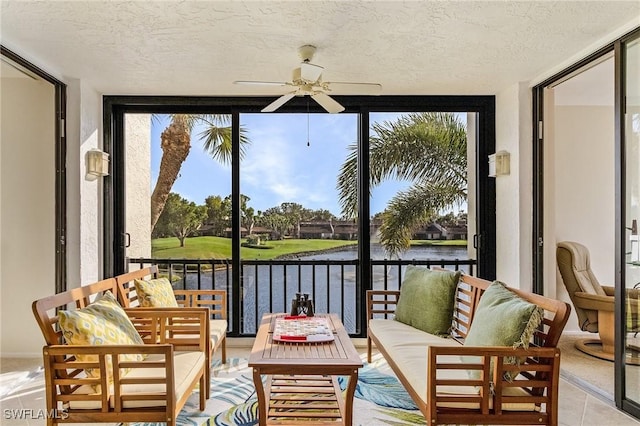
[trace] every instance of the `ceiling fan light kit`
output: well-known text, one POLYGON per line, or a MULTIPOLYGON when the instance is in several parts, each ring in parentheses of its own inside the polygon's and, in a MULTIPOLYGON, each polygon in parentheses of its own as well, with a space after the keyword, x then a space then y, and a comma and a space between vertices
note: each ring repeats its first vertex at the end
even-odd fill
POLYGON ((256 81, 235 81, 234 84, 265 86, 291 86, 294 90, 284 94, 260 111, 265 112, 274 112, 295 96, 309 96, 329 113, 341 113, 345 108, 326 93, 337 90, 352 95, 379 95, 381 91, 381 85, 376 83, 348 82, 327 82, 322 80, 322 74, 324 67, 311 63, 316 47, 308 44, 298 48, 298 52, 302 60, 300 66, 294 69, 292 75, 292 81, 288 82, 256 81))

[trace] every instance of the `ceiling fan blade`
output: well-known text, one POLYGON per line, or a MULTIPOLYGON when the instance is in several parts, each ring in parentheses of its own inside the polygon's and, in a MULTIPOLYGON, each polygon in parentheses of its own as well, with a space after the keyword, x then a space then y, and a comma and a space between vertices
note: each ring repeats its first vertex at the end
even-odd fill
POLYGON ((263 112, 272 112, 276 110, 288 101, 295 96, 295 92, 291 92, 280 97, 270 104, 261 110, 263 112))
POLYGON ((300 66, 301 70, 301 77, 302 79, 310 82, 314 82, 318 80, 324 68, 320 66, 306 62, 302 62, 300 66))
POLYGON ((235 81, 232 83, 242 85, 258 85, 279 86, 285 86, 290 84, 286 82, 280 82, 260 81, 235 81))
POLYGON ((338 113, 344 111, 345 108, 340 104, 324 93, 320 92, 317 92, 310 96, 319 104, 329 113, 338 113))
POLYGON ((354 95, 380 95, 382 87, 380 84, 372 83, 363 83, 341 82, 324 82, 331 91, 340 92, 345 94, 354 95))

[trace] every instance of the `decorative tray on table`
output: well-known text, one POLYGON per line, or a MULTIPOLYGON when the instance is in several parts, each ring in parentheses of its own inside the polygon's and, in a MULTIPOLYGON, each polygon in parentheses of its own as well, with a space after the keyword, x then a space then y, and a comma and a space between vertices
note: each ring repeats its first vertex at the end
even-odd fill
POLYGON ((286 317, 276 319, 273 334, 273 340, 279 342, 302 343, 308 342, 311 343, 334 341, 334 336, 331 327, 327 318, 299 316, 284 316, 286 317))

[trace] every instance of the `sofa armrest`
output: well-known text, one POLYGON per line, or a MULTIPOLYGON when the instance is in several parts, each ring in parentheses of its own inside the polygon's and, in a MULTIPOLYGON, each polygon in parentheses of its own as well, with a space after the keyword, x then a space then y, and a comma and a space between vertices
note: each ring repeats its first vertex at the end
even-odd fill
POLYGON ((490 409, 497 413, 517 407, 521 404, 539 407, 543 404, 547 404, 546 412, 556 412, 559 376, 560 351, 556 348, 539 348, 479 347, 463 346, 459 347, 443 346, 428 346, 427 389, 426 401, 431 407, 430 412, 437 413, 436 407, 476 405, 480 416, 488 414, 490 409), (475 371, 479 373, 464 375, 461 379, 458 373, 453 380, 451 372, 461 370, 475 371), (505 364, 505 358, 521 360, 518 364, 505 364), (513 380, 504 377, 507 372, 512 376, 513 380))
MULTIPOLYGON (((95 403, 100 402, 103 411, 109 411, 109 399, 112 394, 120 401, 121 385, 136 383, 150 383, 161 382, 166 383, 166 392, 162 395, 156 395, 160 399, 171 399, 174 391, 174 373, 173 346, 169 344, 159 344, 157 345, 51 345, 43 348, 44 371, 46 386, 46 399, 48 408, 58 407, 60 402, 64 408, 72 401, 95 403), (122 369, 131 369, 134 368, 154 368, 158 376, 144 379, 127 379, 126 375, 121 374, 122 369), (158 357, 153 357, 153 361, 144 360, 140 361, 121 361, 118 356, 125 354, 162 355, 158 357), (84 373, 84 369, 100 369, 100 378, 87 377, 84 373), (95 357, 93 361, 76 361, 78 355, 90 355, 95 357), (112 358, 111 371, 107 371, 108 367, 107 357, 112 358), (89 386, 94 387, 90 392, 82 391, 83 387, 89 386), (108 377, 112 377, 113 383, 108 383, 108 377)), ((114 408, 116 412, 121 411, 122 407, 118 405, 114 408)))
POLYGON ((400 296, 400 290, 367 290, 366 294, 367 300, 367 319, 378 318, 389 318, 395 314, 395 310, 400 296))
POLYGON ((158 308, 148 308, 137 307, 125 309, 126 314, 132 322, 146 344, 172 344, 176 350, 187 351, 202 351, 208 355, 210 348, 210 332, 209 309, 201 307, 193 308, 186 307, 158 308))

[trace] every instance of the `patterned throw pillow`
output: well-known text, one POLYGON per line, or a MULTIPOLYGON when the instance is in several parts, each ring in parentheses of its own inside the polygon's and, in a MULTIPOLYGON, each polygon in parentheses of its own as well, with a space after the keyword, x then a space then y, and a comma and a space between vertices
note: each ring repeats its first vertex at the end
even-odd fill
MULTIPOLYGON (((66 340, 69 345, 119 345, 144 344, 143 340, 126 314, 111 292, 107 291, 87 307, 75 310, 59 310, 59 324, 66 340)), ((143 354, 125 354, 120 356, 120 361, 140 361, 144 359, 143 354)), ((96 355, 78 355, 77 360, 83 362, 97 362, 98 358, 96 355)), ((111 373, 113 369, 111 357, 106 358, 108 378, 109 383, 114 382, 111 373)), ((87 376, 94 378, 100 378, 100 369, 85 369, 87 376)), ((122 375, 126 374, 129 370, 121 370, 122 375)))
POLYGON ((168 279, 163 277, 149 280, 142 280, 138 279, 134 280, 137 295, 142 307, 177 307, 179 306, 176 300, 171 284, 168 279))

